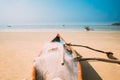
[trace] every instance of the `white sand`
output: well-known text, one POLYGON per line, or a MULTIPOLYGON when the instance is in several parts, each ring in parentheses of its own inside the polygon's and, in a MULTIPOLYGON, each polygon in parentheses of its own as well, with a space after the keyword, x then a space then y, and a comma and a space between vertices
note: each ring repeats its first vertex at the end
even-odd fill
MULTIPOLYGON (((40 53, 41 49, 45 43, 51 40, 56 36, 57 32, 0 32, 0 80, 21 80, 26 79, 30 80, 31 78, 31 70, 33 63, 34 58, 40 53)), ((80 44, 88 46, 105 51, 109 51, 113 52, 116 57, 120 59, 120 32, 71 32, 67 31, 69 32, 60 32, 61 36, 69 43, 70 42, 76 44, 80 44)), ((120 78, 120 65, 116 64, 107 63, 95 61, 91 61, 93 62, 89 62, 99 75, 103 80, 119 80, 120 78)), ((107 58, 106 55, 96 52, 86 49, 74 47, 83 57, 98 57, 107 58)))

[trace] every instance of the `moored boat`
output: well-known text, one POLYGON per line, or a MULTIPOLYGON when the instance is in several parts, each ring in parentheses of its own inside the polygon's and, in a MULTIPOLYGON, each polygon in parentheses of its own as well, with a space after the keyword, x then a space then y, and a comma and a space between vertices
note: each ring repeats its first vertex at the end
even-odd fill
POLYGON ((73 59, 78 56, 75 50, 70 46, 65 45, 66 43, 66 42, 58 33, 57 36, 50 42, 46 44, 42 50, 40 55, 35 59, 33 68, 32 73, 32 80, 82 80, 82 71, 80 62, 74 62, 74 60, 73 59))

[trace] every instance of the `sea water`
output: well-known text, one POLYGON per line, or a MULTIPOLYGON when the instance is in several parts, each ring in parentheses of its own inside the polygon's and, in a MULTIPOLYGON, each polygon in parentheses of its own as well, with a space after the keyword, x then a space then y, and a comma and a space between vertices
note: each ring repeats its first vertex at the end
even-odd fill
POLYGON ((4 32, 9 31, 7 32, 12 31, 84 31, 84 29, 86 26, 90 28, 91 31, 120 31, 120 26, 106 25, 0 25, 0 32, 2 32, 6 31, 4 32))

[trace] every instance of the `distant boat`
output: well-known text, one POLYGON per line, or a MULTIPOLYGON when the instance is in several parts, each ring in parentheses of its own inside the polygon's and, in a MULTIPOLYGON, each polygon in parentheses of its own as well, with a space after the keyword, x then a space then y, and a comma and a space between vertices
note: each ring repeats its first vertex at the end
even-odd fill
POLYGON ((10 25, 6 26, 9 27, 13 27, 10 25))
POLYGON ((84 27, 85 31, 94 31, 94 29, 89 27, 90 26, 86 26, 84 27))
POLYGON ((89 26, 85 26, 85 28, 83 28, 87 31, 91 31, 90 30, 89 26))
POLYGON ((65 27, 65 25, 61 25, 64 27, 65 27))

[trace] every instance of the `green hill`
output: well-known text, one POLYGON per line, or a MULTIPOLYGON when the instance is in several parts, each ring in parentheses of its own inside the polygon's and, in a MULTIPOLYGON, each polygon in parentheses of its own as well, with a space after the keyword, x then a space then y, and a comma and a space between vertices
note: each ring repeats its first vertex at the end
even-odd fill
POLYGON ((116 23, 111 24, 113 25, 120 26, 120 22, 116 23))

